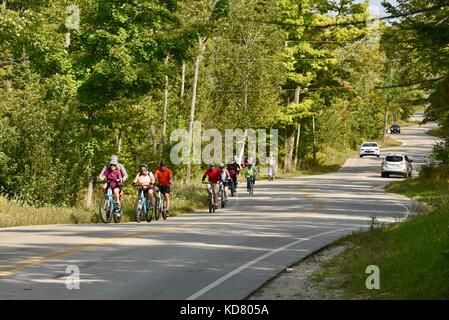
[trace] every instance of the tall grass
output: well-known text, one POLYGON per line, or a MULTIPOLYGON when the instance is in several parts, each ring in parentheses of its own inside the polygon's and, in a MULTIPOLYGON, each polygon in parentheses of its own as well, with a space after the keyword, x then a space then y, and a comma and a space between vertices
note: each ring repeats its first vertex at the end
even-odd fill
POLYGON ((28 206, 24 206, 16 202, 7 200, 3 197, 0 197, 0 228, 9 227, 28 225, 62 224, 92 223, 97 221, 95 211, 82 208, 48 207, 35 208, 28 206))
POLYGON ((338 241, 335 246, 346 244, 349 248, 325 264, 323 271, 314 276, 314 281, 321 281, 325 278, 335 279, 330 289, 339 289, 344 291, 344 298, 355 299, 449 299, 449 174, 442 168, 425 168, 418 178, 393 183, 388 186, 387 190, 391 192, 397 192, 430 204, 418 214, 402 223, 374 228, 370 231, 353 234, 338 241), (380 290, 366 290, 365 281, 368 275, 364 272, 369 265, 377 265, 380 269, 380 290))
MULTIPOLYGON (((98 206, 103 193, 99 190, 96 194, 93 208, 89 209, 81 207, 76 208, 58 207, 43 207, 37 208, 23 205, 13 201, 0 197, 0 228, 30 225, 61 224, 76 224, 99 223, 98 206)), ((175 216, 190 212, 207 207, 207 198, 205 190, 200 184, 182 184, 176 185, 172 188, 171 206, 170 215, 175 216)), ((123 201, 123 213, 122 222, 128 222, 135 221, 134 214, 134 207, 137 196, 137 189, 127 188, 123 201)))

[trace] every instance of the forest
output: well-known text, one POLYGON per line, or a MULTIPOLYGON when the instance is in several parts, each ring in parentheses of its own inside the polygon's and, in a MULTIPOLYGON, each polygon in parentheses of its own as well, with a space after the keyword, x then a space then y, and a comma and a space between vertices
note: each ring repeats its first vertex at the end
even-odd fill
MULTIPOLYGON (((234 128, 279 129, 279 171, 292 172, 320 165, 336 154, 356 149, 363 140, 381 140, 391 122, 405 121, 417 110, 425 110, 427 117, 438 119, 444 141, 435 148, 435 158, 441 161, 443 168, 449 168, 449 7, 448 0, 398 0, 396 6, 383 1, 387 16, 381 17, 371 14, 368 1, 337 0, 0 0, 0 195, 34 206, 78 206, 86 200, 86 194, 95 190, 98 174, 113 154, 117 154, 132 177, 143 162, 155 168, 162 158, 170 162, 171 133, 178 128, 192 133, 194 121, 202 121, 202 130, 216 128, 223 132, 234 128)), ((180 185, 199 181, 204 164, 170 164, 180 185)))

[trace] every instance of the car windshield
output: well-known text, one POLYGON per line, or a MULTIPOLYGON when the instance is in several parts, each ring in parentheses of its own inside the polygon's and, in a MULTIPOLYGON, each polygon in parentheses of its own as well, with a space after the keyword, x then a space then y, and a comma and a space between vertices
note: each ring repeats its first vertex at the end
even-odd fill
POLYGON ((376 147, 379 146, 375 143, 364 143, 363 142, 362 147, 376 147))
POLYGON ((394 128, 399 128, 399 125, 395 124, 390 127, 394 128))
POLYGON ((389 162, 399 162, 403 161, 403 157, 401 156, 387 156, 385 160, 389 162))

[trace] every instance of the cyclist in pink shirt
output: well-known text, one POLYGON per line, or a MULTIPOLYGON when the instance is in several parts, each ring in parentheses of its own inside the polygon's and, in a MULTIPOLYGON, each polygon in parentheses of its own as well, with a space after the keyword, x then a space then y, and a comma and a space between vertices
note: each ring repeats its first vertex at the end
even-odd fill
POLYGON ((120 214, 121 210, 120 195, 121 192, 123 179, 122 178, 121 171, 119 170, 117 161, 113 160, 112 160, 109 167, 104 172, 102 177, 102 180, 107 180, 110 187, 113 192, 116 202, 119 214, 120 214))

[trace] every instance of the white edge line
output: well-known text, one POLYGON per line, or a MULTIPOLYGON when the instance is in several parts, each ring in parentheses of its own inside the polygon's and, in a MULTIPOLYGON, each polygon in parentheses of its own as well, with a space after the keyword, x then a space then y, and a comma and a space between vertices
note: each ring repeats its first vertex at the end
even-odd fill
POLYGON ((258 262, 278 252, 305 241, 320 237, 325 235, 347 230, 354 230, 355 226, 353 227, 343 228, 314 235, 308 238, 300 239, 288 244, 278 248, 272 250, 259 257, 252 260, 228 273, 192 295, 185 300, 194 300, 198 298, 227 280, 258 262))

